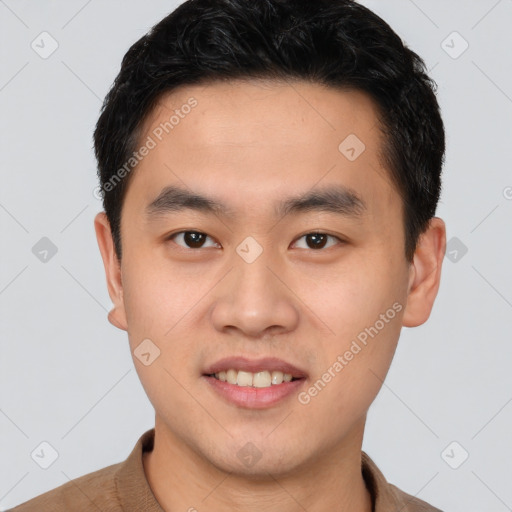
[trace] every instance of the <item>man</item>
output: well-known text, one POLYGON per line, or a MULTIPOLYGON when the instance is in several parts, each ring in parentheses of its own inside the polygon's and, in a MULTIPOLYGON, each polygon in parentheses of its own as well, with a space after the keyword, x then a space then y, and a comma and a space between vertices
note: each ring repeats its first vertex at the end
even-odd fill
POLYGON ((130 48, 105 103, 93 137, 105 210, 96 216, 95 227, 113 307, 108 320, 127 332, 138 375, 155 410, 155 428, 143 434, 127 460, 79 478, 13 509, 17 511, 119 510, 148 511, 297 511, 403 512, 439 510, 389 484, 369 456, 361 451, 366 415, 387 374, 403 326, 414 327, 427 321, 437 294, 446 242, 444 221, 434 216, 440 192, 444 149, 444 130, 431 79, 426 76, 423 61, 409 49, 382 19, 351 0, 191 0, 184 3, 130 48))

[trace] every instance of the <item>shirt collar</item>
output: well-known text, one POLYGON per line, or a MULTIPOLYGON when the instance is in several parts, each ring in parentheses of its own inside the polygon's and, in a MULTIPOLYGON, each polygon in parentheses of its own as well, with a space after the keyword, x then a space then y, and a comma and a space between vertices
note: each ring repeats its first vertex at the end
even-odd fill
POLYGON ((440 509, 436 508, 414 496, 406 493, 394 485, 389 483, 372 459, 362 450, 362 472, 364 480, 372 498, 373 506, 373 512, 442 512, 440 509))
POLYGON ((117 491, 122 510, 128 512, 139 512, 143 510, 146 512, 164 512, 153 493, 148 482, 144 471, 143 460, 143 452, 149 451, 153 451, 155 429, 153 428, 144 433, 139 439, 128 457, 120 466, 115 477, 117 491))

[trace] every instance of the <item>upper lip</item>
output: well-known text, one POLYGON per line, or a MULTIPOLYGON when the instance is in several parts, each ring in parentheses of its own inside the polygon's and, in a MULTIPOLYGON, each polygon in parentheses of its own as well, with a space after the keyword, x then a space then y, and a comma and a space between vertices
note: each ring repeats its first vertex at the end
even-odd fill
POLYGON ((250 359, 241 356, 237 357, 229 357, 221 359, 207 367, 204 372, 205 375, 209 375, 224 371, 231 369, 240 370, 255 373, 261 371, 280 371, 284 373, 290 374, 295 378, 303 378, 307 376, 305 371, 283 360, 272 357, 268 357, 257 359, 250 359))

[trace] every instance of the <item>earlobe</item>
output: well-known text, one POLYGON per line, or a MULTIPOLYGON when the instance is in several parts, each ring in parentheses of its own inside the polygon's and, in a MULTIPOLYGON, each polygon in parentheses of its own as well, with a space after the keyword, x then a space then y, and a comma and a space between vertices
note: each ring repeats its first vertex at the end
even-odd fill
POLYGON ((416 327, 426 322, 430 315, 440 285, 441 269, 446 248, 446 229, 444 221, 437 217, 432 217, 428 228, 420 237, 411 267, 407 302, 402 322, 404 327, 416 327))
POLYGON ((121 269, 114 246, 110 225, 106 214, 102 211, 95 216, 94 225, 98 244, 104 265, 109 295, 113 303, 113 308, 108 314, 108 319, 111 324, 122 330, 127 330, 127 325, 124 305, 121 269))
POLYGON ((118 307, 114 306, 110 311, 108 314, 108 321, 113 325, 118 328, 122 330, 127 330, 126 320, 124 316, 124 312, 121 319, 118 318, 120 310, 118 307))

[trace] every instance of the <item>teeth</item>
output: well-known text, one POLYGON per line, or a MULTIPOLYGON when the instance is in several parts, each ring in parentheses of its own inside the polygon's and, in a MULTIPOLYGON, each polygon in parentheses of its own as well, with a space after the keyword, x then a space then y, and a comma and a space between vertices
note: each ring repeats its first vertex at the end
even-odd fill
POLYGON ((238 371, 237 380, 238 387, 239 386, 252 386, 253 384, 253 374, 249 372, 242 371, 238 371))
POLYGON ((244 387, 252 387, 263 388, 268 387, 286 382, 290 382, 293 378, 291 374, 280 372, 282 371, 263 371, 254 373, 232 369, 228 370, 215 373, 215 376, 218 380, 244 387))
POLYGON ((226 379, 228 383, 233 384, 237 384, 237 376, 238 372, 235 370, 231 369, 226 372, 226 379))
POLYGON ((259 388, 272 386, 271 385, 271 376, 270 372, 266 371, 262 371, 262 372, 255 373, 252 380, 253 380, 252 385, 255 387, 259 387, 259 388))
POLYGON ((273 385, 280 384, 283 382, 284 378, 283 379, 284 375, 283 372, 279 371, 272 371, 271 377, 271 381, 273 385))

